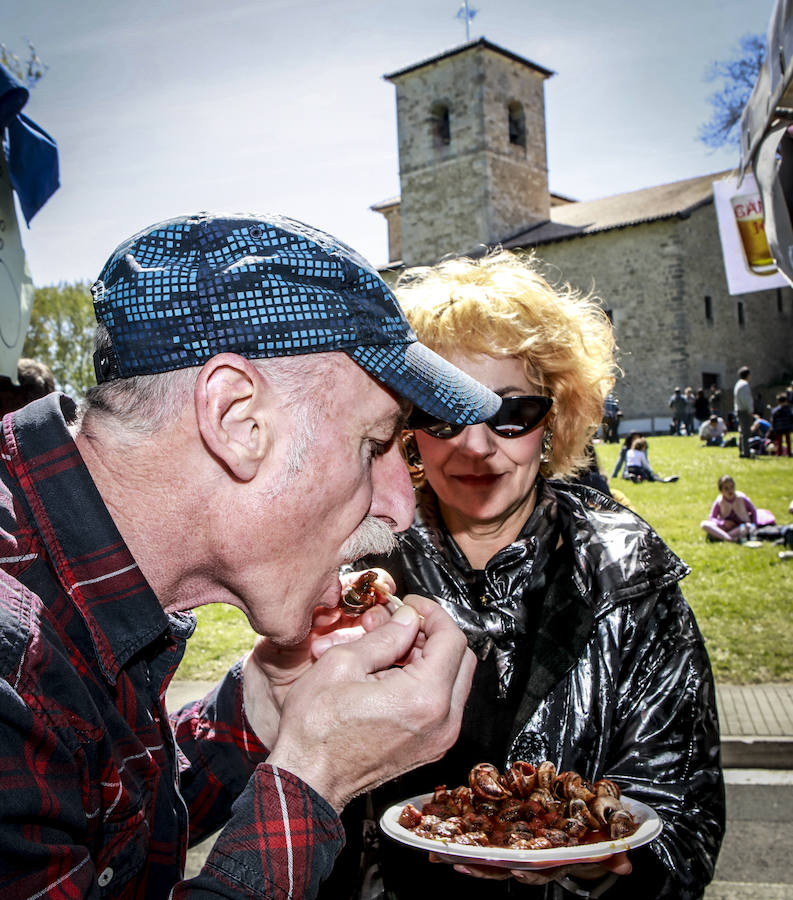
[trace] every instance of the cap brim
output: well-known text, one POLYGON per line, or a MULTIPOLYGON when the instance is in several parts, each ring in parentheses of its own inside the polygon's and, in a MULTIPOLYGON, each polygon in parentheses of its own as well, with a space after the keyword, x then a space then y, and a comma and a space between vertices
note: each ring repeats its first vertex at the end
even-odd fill
POLYGON ((347 350, 352 359, 378 381, 410 401, 417 407, 432 416, 446 422, 465 425, 481 422, 495 414, 501 406, 501 398, 496 394, 424 345, 417 341, 407 344, 361 346, 347 350))

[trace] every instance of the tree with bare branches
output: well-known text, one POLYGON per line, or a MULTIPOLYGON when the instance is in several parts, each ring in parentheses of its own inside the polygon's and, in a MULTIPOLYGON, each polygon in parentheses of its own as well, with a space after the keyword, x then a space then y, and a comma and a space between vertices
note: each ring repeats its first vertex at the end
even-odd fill
POLYGON ((711 119, 700 128, 699 139, 710 149, 739 144, 739 126, 741 115, 754 87, 765 57, 765 37, 757 34, 746 34, 739 40, 736 56, 728 60, 712 62, 704 78, 710 82, 719 82, 721 87, 708 98, 714 112, 711 119))

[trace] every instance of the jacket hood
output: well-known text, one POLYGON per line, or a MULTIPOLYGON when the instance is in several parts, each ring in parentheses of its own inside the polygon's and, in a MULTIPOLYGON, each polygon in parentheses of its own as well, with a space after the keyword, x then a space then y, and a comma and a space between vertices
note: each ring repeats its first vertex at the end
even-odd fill
POLYGON ((556 495, 564 530, 574 549, 575 568, 580 590, 585 597, 598 597, 598 614, 645 593, 672 585, 686 576, 692 570, 664 542, 643 518, 595 489, 576 484, 554 481, 547 484, 556 495))

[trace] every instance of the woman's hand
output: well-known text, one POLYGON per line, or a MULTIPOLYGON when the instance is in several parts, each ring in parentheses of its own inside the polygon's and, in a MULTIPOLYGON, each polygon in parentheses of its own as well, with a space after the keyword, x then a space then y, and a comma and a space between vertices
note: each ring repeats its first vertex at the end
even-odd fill
POLYGON ((597 859, 578 863, 574 861, 560 865, 556 862, 539 863, 527 869, 510 869, 491 866, 479 866, 467 863, 463 864, 456 862, 460 857, 430 853, 430 862, 444 862, 452 864, 456 871, 473 877, 494 880, 505 880, 511 877, 523 884, 535 886, 543 885, 553 881, 559 881, 567 877, 582 881, 597 881, 609 875, 625 875, 631 872, 632 868, 626 852, 621 852, 597 859))

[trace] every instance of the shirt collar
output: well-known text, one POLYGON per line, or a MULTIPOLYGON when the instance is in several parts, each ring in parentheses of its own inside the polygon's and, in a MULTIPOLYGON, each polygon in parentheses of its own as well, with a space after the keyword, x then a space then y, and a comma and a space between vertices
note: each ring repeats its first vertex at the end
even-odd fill
POLYGON ((89 630, 102 671, 111 683, 115 683, 121 669, 131 658, 169 630, 170 618, 163 610, 124 542, 80 454, 67 426, 75 417, 75 404, 70 398, 56 392, 15 412, 8 445, 11 467, 30 505, 37 528, 47 549, 48 561, 62 588, 71 599, 89 630))

